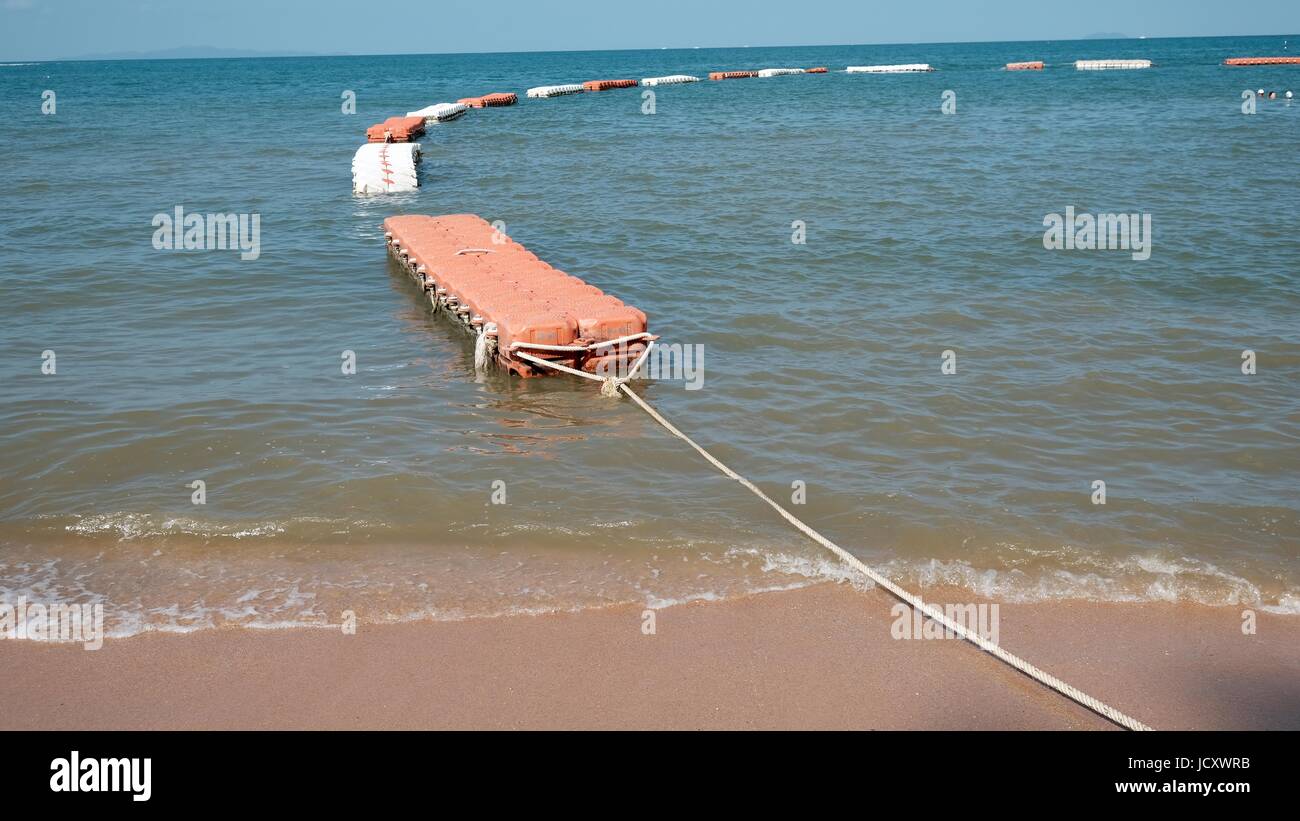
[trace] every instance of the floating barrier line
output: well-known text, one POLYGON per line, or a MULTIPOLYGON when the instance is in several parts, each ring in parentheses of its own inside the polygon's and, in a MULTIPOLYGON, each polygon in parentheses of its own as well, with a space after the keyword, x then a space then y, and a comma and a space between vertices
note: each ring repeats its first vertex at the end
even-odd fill
POLYGON ((520 352, 515 354, 537 364, 603 383, 601 393, 612 398, 620 389, 666 430, 689 445, 723 474, 738 482, 771 507, 792 525, 874 583, 885 589, 896 598, 1019 671, 1120 726, 1133 731, 1148 731, 1152 728, 1046 672, 950 618, 938 606, 925 604, 921 598, 907 591, 800 520, 747 479, 723 463, 666 419, 625 384, 633 377, 653 346, 652 341, 625 377, 620 378, 600 377, 520 352))

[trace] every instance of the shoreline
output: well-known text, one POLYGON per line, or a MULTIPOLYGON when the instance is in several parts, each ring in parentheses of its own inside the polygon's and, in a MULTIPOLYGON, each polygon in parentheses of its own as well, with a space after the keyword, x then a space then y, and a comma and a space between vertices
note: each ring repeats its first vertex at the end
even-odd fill
MULTIPOLYGON (((654 612, 654 635, 643 633, 643 606, 622 606, 569 613, 358 626, 355 636, 321 628, 221 629, 184 634, 150 634, 107 640, 101 650, 0 639, 0 728, 7 729, 572 729, 1114 729, 1114 725, 959 639, 899 640, 891 636, 893 598, 884 592, 825 582, 800 589, 671 606, 654 612)), ((1211 608, 1193 605, 1056 602, 999 605, 1001 646, 1157 729, 1300 729, 1300 617, 1257 613, 1257 634, 1243 635, 1241 608, 1211 608)), ((923 591, 929 602, 972 601, 967 592, 932 588, 923 591)))

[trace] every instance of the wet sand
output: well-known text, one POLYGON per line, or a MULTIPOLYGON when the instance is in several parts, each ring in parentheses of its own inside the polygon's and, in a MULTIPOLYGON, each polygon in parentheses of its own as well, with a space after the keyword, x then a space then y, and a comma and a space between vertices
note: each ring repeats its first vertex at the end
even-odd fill
MULTIPOLYGON (((215 630, 183 635, 156 634, 107 641, 101 650, 0 639, 0 728, 494 728, 654 728, 1113 729, 1113 725, 959 640, 896 640, 890 635, 892 599, 881 590, 862 592, 845 585, 822 584, 810 588, 655 610, 655 634, 644 635, 642 607, 622 607, 569 614, 360 626, 354 636, 333 630, 215 630)), ((1242 635, 1241 609, 1158 604, 1131 605, 1064 602, 1000 605, 1001 645, 1157 729, 1227 728, 1300 729, 1300 617, 1259 614, 1257 635, 1242 635)), ((971 601, 959 591, 927 590, 926 599, 935 603, 971 601)))

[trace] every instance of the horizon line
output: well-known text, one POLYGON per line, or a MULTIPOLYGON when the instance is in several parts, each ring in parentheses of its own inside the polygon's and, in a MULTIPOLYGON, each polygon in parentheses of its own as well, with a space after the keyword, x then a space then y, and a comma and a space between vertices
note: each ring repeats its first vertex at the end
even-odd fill
POLYGON ((322 52, 281 53, 274 50, 263 50, 218 46, 184 46, 140 52, 109 52, 102 56, 90 55, 44 59, 15 60, 7 59, 0 62, 39 64, 89 62, 270 59, 293 59, 335 57, 364 58, 373 57, 489 55, 587 53, 653 51, 677 51, 755 49, 955 45, 1013 43, 1044 43, 1086 41, 1094 42, 1140 40, 1211 39, 1282 37, 1300 37, 1300 33, 1282 34, 1173 35, 1138 35, 1108 36, 1086 35, 1075 37, 1023 40, 984 40, 905 42, 796 44, 791 45, 691 46, 668 46, 602 49, 597 48, 553 49, 532 49, 501 51, 389 52, 362 53, 322 52), (128 56, 134 54, 146 55, 185 49, 242 51, 250 53, 240 55, 195 57, 128 56))

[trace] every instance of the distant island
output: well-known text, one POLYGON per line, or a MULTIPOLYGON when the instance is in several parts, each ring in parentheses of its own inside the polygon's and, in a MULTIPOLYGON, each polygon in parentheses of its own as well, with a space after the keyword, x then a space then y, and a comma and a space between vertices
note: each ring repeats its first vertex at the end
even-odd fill
POLYGON ((337 56, 340 55, 321 55, 313 52, 297 51, 265 51, 205 46, 192 46, 150 51, 100 53, 58 58, 67 61, 141 60, 178 59, 256 58, 279 57, 337 56))

